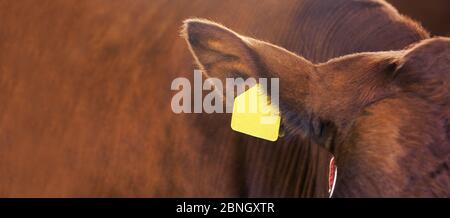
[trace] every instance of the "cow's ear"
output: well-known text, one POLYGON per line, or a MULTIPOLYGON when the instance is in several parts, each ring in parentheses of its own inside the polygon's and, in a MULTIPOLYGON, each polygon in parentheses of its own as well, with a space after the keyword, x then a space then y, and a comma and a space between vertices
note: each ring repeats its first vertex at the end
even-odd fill
POLYGON ((447 97, 450 92, 450 86, 448 85, 450 82, 450 38, 434 38, 432 39, 425 40, 405 51, 403 56, 398 61, 398 65, 395 74, 395 80, 397 84, 407 91, 420 93, 436 100, 447 97))
POLYGON ((241 36, 221 25, 206 20, 190 19, 185 21, 182 33, 188 43, 192 53, 195 58, 197 63, 207 76, 217 78, 223 81, 226 78, 234 78, 238 77, 247 78, 252 77, 257 78, 258 72, 257 66, 249 44, 250 43, 248 38, 241 36))

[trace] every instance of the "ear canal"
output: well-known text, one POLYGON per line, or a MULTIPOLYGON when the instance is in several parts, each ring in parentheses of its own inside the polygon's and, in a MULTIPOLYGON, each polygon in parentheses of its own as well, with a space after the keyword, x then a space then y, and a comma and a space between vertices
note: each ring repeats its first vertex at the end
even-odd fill
POLYGON ((218 78, 222 80, 229 77, 256 77, 256 69, 250 49, 246 42, 245 38, 230 30, 223 26, 209 21, 196 19, 185 20, 183 34, 186 39, 192 53, 196 60, 198 65, 203 69, 208 76, 218 78))
POLYGON ((392 76, 392 78, 395 78, 398 74, 398 72, 401 68, 402 64, 399 58, 397 57, 393 58, 390 58, 385 61, 386 62, 385 67, 386 71, 390 73, 392 76))

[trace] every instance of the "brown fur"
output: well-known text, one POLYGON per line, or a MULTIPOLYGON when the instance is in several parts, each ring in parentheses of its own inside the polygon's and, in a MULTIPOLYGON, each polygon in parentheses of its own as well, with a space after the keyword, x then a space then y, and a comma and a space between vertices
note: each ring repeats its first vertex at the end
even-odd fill
POLYGON ((268 143, 232 132, 229 126, 230 116, 221 114, 191 114, 175 115, 170 109, 170 99, 174 93, 169 91, 171 80, 180 76, 191 78, 193 69, 191 57, 184 41, 178 36, 179 26, 185 18, 204 17, 226 24, 234 30, 272 42, 303 56, 314 63, 324 62, 331 58, 363 51, 397 50, 427 37, 427 33, 412 22, 403 18, 391 7, 379 1, 357 1, 337 0, 329 1, 307 0, 303 1, 255 0, 242 1, 202 0, 183 1, 167 0, 149 1, 145 0, 121 1, 88 0, 40 1, 0 1, 0 197, 95 197, 192 196, 320 196, 327 197, 327 169, 329 157, 327 152, 299 137, 284 138, 275 143, 268 143))

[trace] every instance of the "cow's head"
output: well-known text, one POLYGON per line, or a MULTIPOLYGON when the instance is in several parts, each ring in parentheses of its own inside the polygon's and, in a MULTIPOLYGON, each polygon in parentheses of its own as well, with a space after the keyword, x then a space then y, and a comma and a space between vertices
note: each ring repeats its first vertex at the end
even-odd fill
POLYGON ((262 41, 240 35, 218 24, 203 20, 192 19, 185 22, 184 34, 196 60, 207 76, 224 80, 229 77, 280 78, 280 105, 282 121, 288 130, 288 134, 299 133, 310 135, 312 139, 329 149, 334 154, 337 137, 346 138, 354 127, 355 120, 367 113, 366 109, 380 101, 394 96, 411 94, 427 100, 437 104, 445 104, 449 103, 450 86, 446 83, 450 81, 448 72, 450 60, 450 40, 443 38, 430 39, 400 51, 394 51, 353 54, 333 59, 325 63, 312 63, 304 58, 275 45, 262 41))

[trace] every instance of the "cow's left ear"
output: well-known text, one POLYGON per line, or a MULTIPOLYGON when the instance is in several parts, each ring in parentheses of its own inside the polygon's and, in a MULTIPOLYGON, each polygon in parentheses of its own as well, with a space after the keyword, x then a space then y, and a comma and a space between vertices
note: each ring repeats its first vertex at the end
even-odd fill
POLYGON ((397 66, 395 72, 395 82, 406 91, 420 93, 432 98, 442 98, 446 96, 450 93, 450 38, 441 38, 443 37, 425 40, 413 46, 405 51, 403 56, 397 60, 397 66))
POLYGON ((225 78, 240 77, 245 78, 252 77, 257 78, 258 72, 257 66, 255 62, 255 58, 249 46, 249 38, 244 37, 221 25, 213 22, 201 19, 189 19, 184 22, 184 28, 182 33, 186 39, 188 43, 192 53, 195 58, 197 63, 208 76, 224 80, 225 78))
MULTIPOLYGON (((227 78, 241 78, 245 79, 252 78, 256 80, 263 78, 279 78, 284 88, 291 90, 280 90, 280 92, 289 93, 297 92, 302 93, 308 93, 310 74, 315 71, 315 65, 306 59, 275 45, 246 36, 242 36, 231 30, 219 24, 207 20, 191 19, 185 21, 182 33, 185 38, 196 61, 207 77, 212 77, 220 80, 225 84, 227 78)), ((238 90, 242 90, 246 89, 245 82, 238 85, 238 90)))

